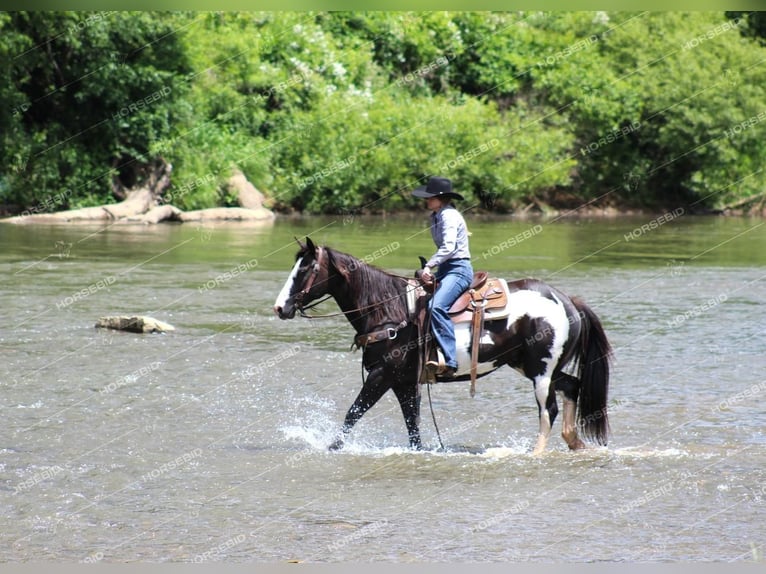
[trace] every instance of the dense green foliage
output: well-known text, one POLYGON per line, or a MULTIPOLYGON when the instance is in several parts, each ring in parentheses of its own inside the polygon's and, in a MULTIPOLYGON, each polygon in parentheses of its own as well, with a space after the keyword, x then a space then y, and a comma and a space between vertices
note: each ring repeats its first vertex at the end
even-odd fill
POLYGON ((472 203, 499 209, 517 209, 532 205, 578 206, 591 200, 601 205, 714 208, 763 196, 766 186, 766 122, 766 56, 762 18, 747 13, 462 12, 54 13, 0 13, 0 170, 0 203, 55 209, 114 201, 113 187, 136 185, 152 160, 161 157, 173 164, 173 185, 165 199, 185 209, 230 204, 223 183, 235 167, 241 169, 277 209, 339 213, 407 208, 417 204, 408 192, 432 173, 451 177, 472 203))
POLYGON ((176 103, 187 89, 183 77, 189 70, 184 48, 174 35, 171 24, 158 15, 111 13, 19 13, 0 14, 0 52, 3 61, 0 115, 0 179, 3 200, 32 206, 44 202, 52 194, 72 202, 102 201, 111 195, 111 179, 116 176, 128 187, 135 182, 150 159, 148 155, 150 142, 173 130, 176 103))

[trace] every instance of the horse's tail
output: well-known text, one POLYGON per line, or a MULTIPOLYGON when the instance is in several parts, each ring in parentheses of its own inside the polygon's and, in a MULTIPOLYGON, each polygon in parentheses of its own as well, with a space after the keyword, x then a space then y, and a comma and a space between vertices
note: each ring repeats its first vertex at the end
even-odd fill
POLYGON ((612 351, 601 322, 595 313, 581 300, 573 298, 573 302, 581 318, 581 331, 577 347, 578 377, 581 382, 578 404, 578 417, 577 426, 582 430, 582 434, 602 445, 606 445, 609 428, 607 412, 607 405, 610 363, 612 351))

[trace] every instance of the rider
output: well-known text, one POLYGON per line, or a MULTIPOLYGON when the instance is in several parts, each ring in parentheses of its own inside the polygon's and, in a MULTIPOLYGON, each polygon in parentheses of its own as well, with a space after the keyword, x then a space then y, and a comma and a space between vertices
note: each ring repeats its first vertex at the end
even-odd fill
POLYGON ((444 366, 435 361, 427 361, 426 368, 445 378, 454 378, 457 367, 456 346, 454 329, 448 310, 461 294, 470 286, 473 276, 468 238, 469 234, 464 218, 451 201, 455 199, 462 200, 463 196, 453 191, 451 180, 443 177, 431 177, 425 186, 419 187, 412 192, 413 196, 425 199, 427 208, 432 211, 430 229, 437 251, 427 262, 421 273, 421 279, 427 283, 436 279, 437 287, 431 302, 431 320, 435 337, 444 355, 444 366))

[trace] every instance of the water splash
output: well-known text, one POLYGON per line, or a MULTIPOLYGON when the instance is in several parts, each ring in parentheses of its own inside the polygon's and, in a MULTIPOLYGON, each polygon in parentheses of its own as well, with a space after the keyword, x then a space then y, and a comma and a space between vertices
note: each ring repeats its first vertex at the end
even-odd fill
POLYGON ((325 450, 333 440, 339 424, 335 421, 334 403, 330 400, 317 395, 295 397, 288 403, 296 406, 292 411, 293 421, 279 428, 287 440, 300 442, 318 450, 325 450))

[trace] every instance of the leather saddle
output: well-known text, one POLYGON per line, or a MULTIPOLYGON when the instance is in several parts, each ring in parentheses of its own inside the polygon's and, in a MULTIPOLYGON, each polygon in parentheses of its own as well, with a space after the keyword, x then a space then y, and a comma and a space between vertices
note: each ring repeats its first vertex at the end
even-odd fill
MULTIPOLYGON (((508 304, 508 287, 505 280, 489 277, 487 271, 479 271, 474 273, 474 277, 471 284, 467 290, 459 296, 448 312, 454 324, 465 323, 470 323, 471 340, 470 357, 470 396, 475 396, 475 384, 478 377, 477 373, 479 349, 482 330, 484 322, 507 317, 509 313, 508 304)), ((431 352, 435 354, 435 349, 431 348, 431 352)))
POLYGON ((461 294, 448 311, 453 323, 471 322, 476 311, 482 310, 482 315, 488 311, 497 311, 504 310, 508 304, 507 288, 503 282, 496 278, 489 278, 487 271, 477 271, 468 290, 461 294))

